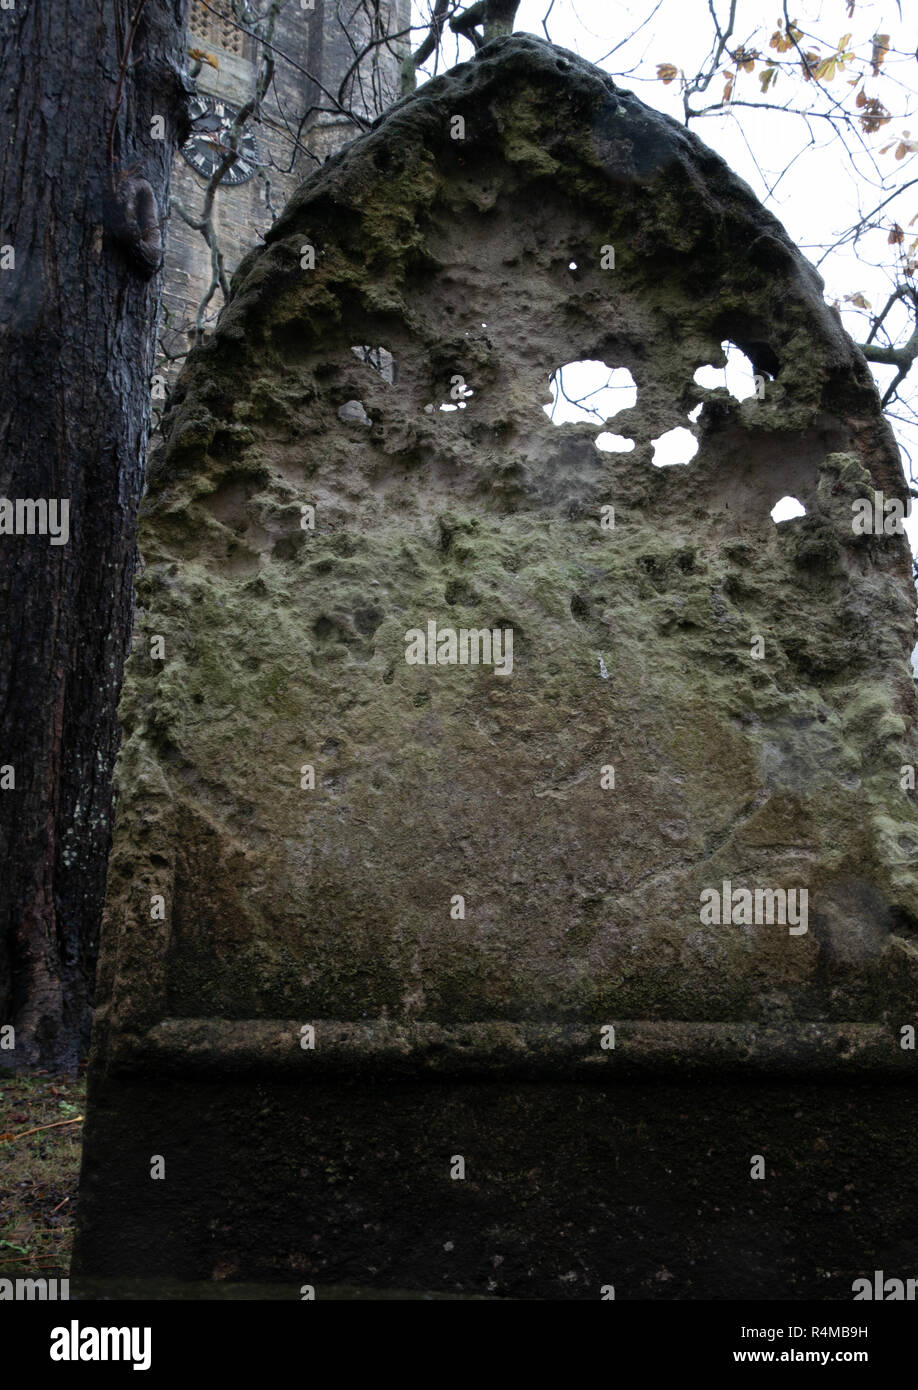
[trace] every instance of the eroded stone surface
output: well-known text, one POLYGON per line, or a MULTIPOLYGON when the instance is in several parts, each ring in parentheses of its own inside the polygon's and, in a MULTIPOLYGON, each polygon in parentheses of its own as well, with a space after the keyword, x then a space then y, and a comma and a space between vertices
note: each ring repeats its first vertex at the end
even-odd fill
POLYGON ((585 63, 533 38, 513 37, 425 87, 304 184, 266 240, 241 266, 216 335, 183 372, 144 506, 137 640, 124 695, 119 815, 110 873, 97 1048, 168 1017, 382 1019, 412 1022, 804 1019, 896 1021, 914 995, 917 817, 899 768, 914 761, 913 597, 905 538, 855 536, 851 501, 876 489, 905 498, 902 471, 868 371, 785 232, 713 152, 585 63), (631 370, 638 404, 604 425, 637 441, 631 454, 597 449, 602 424, 552 425, 543 410, 553 369, 584 358, 631 370), (808 889, 809 931, 700 922, 699 893, 728 877, 736 886, 808 889), (431 621, 454 628, 513 628, 514 669, 406 665, 405 632, 431 621), (763 400, 695 386, 696 368, 721 362, 724 339, 741 347, 765 382, 763 400), (651 440, 680 425, 701 401, 697 455, 686 467, 654 468, 651 440), (776 528, 768 512, 787 493, 808 513, 776 528), (460 410, 442 411, 457 375, 471 391, 460 410), (465 896, 466 920, 450 918, 452 895, 465 896), (165 897, 165 921, 149 918, 154 893, 165 897), (315 766, 316 789, 301 790, 302 765, 315 766), (165 660, 150 659, 152 635, 165 637, 165 660), (315 531, 302 528, 302 506, 315 506, 315 531), (765 638, 765 660, 749 655, 756 634, 765 638))

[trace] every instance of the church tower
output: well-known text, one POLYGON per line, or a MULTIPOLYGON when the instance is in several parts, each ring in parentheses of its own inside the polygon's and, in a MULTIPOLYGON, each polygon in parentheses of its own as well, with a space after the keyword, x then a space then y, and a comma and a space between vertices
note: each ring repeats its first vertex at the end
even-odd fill
MULTIPOLYGON (((372 0, 342 6, 335 0, 287 0, 280 9, 270 41, 275 67, 258 122, 249 120, 239 144, 239 158, 224 177, 213 203, 212 224, 227 277, 271 225, 300 181, 361 131, 352 114, 372 121, 398 98, 399 62, 409 46, 410 0, 372 0), (379 42, 361 60, 357 59, 374 38, 379 42)), ((204 305, 212 280, 212 252, 202 232, 188 223, 202 220, 208 181, 222 160, 219 137, 253 94, 264 44, 253 27, 236 18, 231 0, 191 0, 187 49, 203 55, 196 81, 198 96, 191 104, 197 127, 176 158, 172 179, 172 209, 168 226, 163 302, 159 334, 161 371, 170 379, 194 341, 196 321, 210 331, 224 300, 218 287, 204 305)))

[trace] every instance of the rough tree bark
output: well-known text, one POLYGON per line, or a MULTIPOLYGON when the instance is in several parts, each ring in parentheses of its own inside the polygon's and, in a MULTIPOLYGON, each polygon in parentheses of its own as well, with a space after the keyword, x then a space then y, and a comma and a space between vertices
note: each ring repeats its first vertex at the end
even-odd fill
POLYGON ((0 155, 0 337, 4 366, 0 390, 0 499, 58 499, 69 502, 69 541, 52 546, 50 535, 5 533, 0 519, 0 797, 0 1024, 15 1024, 15 1049, 0 1051, 0 1066, 37 1062, 70 1068, 88 1041, 94 956, 110 841, 111 771, 117 747, 116 706, 130 634, 136 517, 150 417, 150 385, 161 284, 161 227, 175 146, 187 136, 187 80, 183 62, 188 0, 19 0, 0 12, 0 53, 4 138, 0 155))
POLYGON ((476 49, 495 38, 509 36, 512 32, 520 0, 477 0, 468 9, 450 19, 450 26, 454 31, 462 34, 471 41, 476 49), (483 36, 476 33, 479 26, 483 27, 483 36))
POLYGON ((444 27, 448 18, 450 28, 470 41, 476 51, 491 39, 512 34, 520 0, 477 0, 466 9, 449 17, 450 0, 437 0, 430 12, 430 22, 426 35, 416 50, 407 52, 401 63, 400 76, 401 96, 411 94, 417 86, 417 71, 437 49, 441 41, 444 27))

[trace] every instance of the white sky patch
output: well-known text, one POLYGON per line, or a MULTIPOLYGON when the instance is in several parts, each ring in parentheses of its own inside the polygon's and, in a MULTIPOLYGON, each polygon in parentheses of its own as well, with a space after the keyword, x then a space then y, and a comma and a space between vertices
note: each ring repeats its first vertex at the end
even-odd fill
POLYGON ((602 432, 595 438, 595 446, 603 452, 630 452, 636 447, 634 439, 608 432, 602 432))
POLYGON ((633 407, 637 401, 637 388, 627 367, 611 369, 604 363, 594 360, 584 360, 563 365, 553 374, 550 384, 552 402, 542 407, 555 425, 574 422, 601 423, 621 410, 633 407))
POLYGON ((654 466, 661 467, 684 465, 690 462, 698 452, 698 443, 694 435, 687 428, 680 426, 666 432, 652 442, 654 449, 653 461, 654 466))
POLYGON ((770 513, 772 520, 777 523, 801 516, 806 515, 806 508, 795 498, 788 495, 781 498, 772 509, 770 513))
POLYGON ((708 389, 724 388, 735 398, 740 401, 757 395, 755 376, 751 362, 741 350, 734 345, 726 341, 721 344, 727 356, 727 368, 718 368, 708 365, 700 367, 694 373, 695 383, 708 389))

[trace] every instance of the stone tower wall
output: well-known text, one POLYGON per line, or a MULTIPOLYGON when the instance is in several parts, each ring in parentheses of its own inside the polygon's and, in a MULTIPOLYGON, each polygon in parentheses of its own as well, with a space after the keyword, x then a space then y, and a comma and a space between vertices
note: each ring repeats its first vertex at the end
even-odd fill
MULTIPOLYGON (((297 150, 290 132, 295 132, 304 111, 314 104, 330 105, 321 88, 335 96, 354 59, 351 42, 338 20, 334 0, 317 0, 309 13, 295 0, 288 0, 278 18, 273 43, 278 52, 274 78, 264 105, 262 122, 252 126, 261 156, 268 167, 268 184, 259 174, 237 187, 221 187, 215 203, 214 223, 228 275, 261 239, 303 178, 358 134, 357 124, 343 116, 315 113, 307 122, 301 140, 308 153, 297 150)), ((200 93, 220 98, 238 109, 251 97, 258 66, 260 42, 229 20, 220 20, 199 0, 191 0, 188 48, 199 47, 217 60, 217 69, 205 63, 195 82, 200 93)), ((184 353, 190 345, 188 330, 193 327, 197 307, 210 282, 210 254, 203 236, 173 210, 168 226, 161 337, 170 353, 184 353)), ((372 120, 398 97, 398 55, 384 48, 363 64, 364 88, 353 95, 353 108, 372 120), (376 62, 375 82, 369 67, 376 62)), ((200 216, 207 182, 178 153, 172 173, 172 197, 194 216, 200 216)), ((407 29, 411 0, 387 0, 390 33, 407 29)), ((349 38, 361 48, 368 37, 353 23, 349 38)), ((218 290, 207 311, 211 324, 223 302, 218 290)), ((392 47, 403 52, 405 40, 392 47)))

